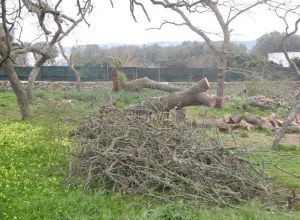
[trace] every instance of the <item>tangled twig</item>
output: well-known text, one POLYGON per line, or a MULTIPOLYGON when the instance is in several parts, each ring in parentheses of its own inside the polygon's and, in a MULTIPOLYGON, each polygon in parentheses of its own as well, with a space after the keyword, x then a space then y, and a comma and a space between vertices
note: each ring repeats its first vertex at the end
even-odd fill
POLYGON ((267 191, 264 175, 256 171, 251 163, 236 152, 219 146, 217 141, 208 136, 203 130, 197 130, 190 125, 177 123, 155 116, 142 116, 126 114, 113 107, 103 107, 96 115, 80 125, 73 133, 77 151, 73 152, 74 157, 72 173, 86 177, 86 184, 100 183, 99 187, 110 192, 119 192, 129 194, 145 194, 163 200, 178 198, 188 200, 198 201, 202 204, 213 204, 219 206, 229 206, 258 197, 266 195, 267 191))

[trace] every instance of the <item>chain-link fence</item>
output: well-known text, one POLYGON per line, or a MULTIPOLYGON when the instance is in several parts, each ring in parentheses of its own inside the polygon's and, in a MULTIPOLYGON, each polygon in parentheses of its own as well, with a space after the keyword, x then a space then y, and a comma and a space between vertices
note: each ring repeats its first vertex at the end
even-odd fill
MULTIPOLYGON (((198 68, 144 68, 128 67, 120 68, 127 76, 130 81, 137 78, 147 77, 153 80, 161 82, 194 82, 198 81, 204 77, 207 77, 209 81, 213 82, 217 80, 218 69, 198 68)), ((37 78, 38 81, 75 81, 75 76, 71 70, 66 66, 43 66, 37 78)), ((81 73, 81 81, 111 81, 111 69, 107 67, 76 67, 81 73)), ((32 67, 14 67, 21 81, 22 80, 27 80, 31 70, 32 70, 32 67)), ((241 81, 245 80, 245 76, 243 74, 232 72, 228 72, 226 75, 226 81, 241 81)), ((7 80, 7 76, 1 68, 0 73, 0 80, 7 80)))

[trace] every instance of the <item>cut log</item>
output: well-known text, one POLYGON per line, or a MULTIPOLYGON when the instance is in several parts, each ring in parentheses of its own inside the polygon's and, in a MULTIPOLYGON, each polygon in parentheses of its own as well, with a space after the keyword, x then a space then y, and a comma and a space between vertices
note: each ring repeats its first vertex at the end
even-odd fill
POLYGON ((272 125, 275 129, 279 128, 279 126, 276 120, 276 116, 275 113, 273 113, 268 117, 266 118, 272 125))
POLYGON ((232 114, 230 118, 231 120, 234 124, 238 124, 243 118, 243 116, 239 114, 233 114, 233 116, 232 114))
POLYGON ((247 112, 245 113, 243 118, 249 123, 255 125, 260 125, 262 122, 261 118, 257 116, 255 116, 247 112))
POLYGON ((296 122, 299 123, 300 123, 300 114, 296 114, 298 115, 295 117, 296 122))
POLYGON ((298 126, 298 123, 295 121, 293 121, 288 125, 293 126, 298 126))
POLYGON ((287 126, 287 128, 286 132, 291 133, 300 133, 300 126, 298 125, 289 125, 291 126, 287 126))
POLYGON ((196 84, 191 87, 180 92, 173 93, 163 96, 154 98, 147 100, 145 100, 140 103, 129 106, 128 108, 123 110, 125 112, 131 112, 137 114, 150 114, 154 112, 168 112, 175 107, 181 108, 186 106, 197 105, 203 105, 211 107, 214 107, 216 102, 216 97, 211 95, 206 92, 210 87, 208 80, 205 77, 196 84))
POLYGON ((140 78, 135 80, 129 81, 125 86, 125 87, 130 88, 147 88, 164 91, 172 93, 175 92, 179 92, 184 90, 184 88, 182 88, 174 86, 167 84, 160 83, 152 80, 147 77, 143 77, 145 78, 140 78))
POLYGON ((194 120, 192 123, 193 126, 198 127, 204 127, 213 128, 213 127, 217 128, 222 131, 234 130, 235 129, 239 127, 238 125, 234 124, 228 124, 224 122, 224 119, 197 119, 199 120, 194 120))
POLYGON ((273 126, 267 119, 262 117, 261 120, 261 124, 259 124, 259 127, 265 129, 265 130, 274 131, 274 127, 273 126))
POLYGON ((244 119, 249 123, 261 128, 264 129, 271 131, 274 131, 274 128, 272 124, 268 121, 269 120, 263 117, 253 115, 247 112, 244 115, 244 119))
POLYGON ((277 124, 280 126, 282 125, 284 121, 281 119, 276 119, 277 124))
POLYGON ((247 121, 243 119, 239 122, 238 126, 239 124, 239 128, 245 129, 249 131, 254 129, 256 127, 254 125, 247 122, 247 121))
POLYGON ((223 117, 225 122, 228 123, 230 123, 231 119, 231 114, 225 114, 223 117))

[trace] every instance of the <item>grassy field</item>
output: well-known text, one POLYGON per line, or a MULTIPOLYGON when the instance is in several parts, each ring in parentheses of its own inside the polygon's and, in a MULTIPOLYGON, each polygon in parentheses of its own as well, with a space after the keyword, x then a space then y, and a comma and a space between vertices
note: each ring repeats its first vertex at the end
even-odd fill
MULTIPOLYGON (((64 91, 60 90, 46 91, 34 90, 35 98, 31 106, 31 110, 33 117, 26 121, 20 120, 14 94, 0 89, 0 219, 166 219, 247 219, 252 220, 257 219, 300 219, 300 206, 295 204, 294 211, 279 209, 268 211, 260 207, 258 202, 252 202, 248 204, 244 204, 238 209, 227 209, 199 210, 184 208, 183 201, 171 201, 161 204, 155 203, 151 199, 140 196, 130 196, 118 194, 104 194, 99 188, 85 189, 82 182, 70 182, 68 175, 68 150, 71 144, 68 133, 86 114, 97 110, 97 104, 103 102, 114 102, 118 107, 122 108, 128 105, 153 96, 157 96, 164 93, 149 90, 142 92, 121 92, 117 94, 105 89, 79 91, 73 90, 64 91)), ((234 140, 231 135, 223 133, 218 134, 221 142, 229 147, 234 141, 243 145, 257 153, 257 157, 273 163, 291 173, 300 175, 300 145, 282 144, 277 152, 268 151, 274 134, 264 131, 254 131, 249 133, 241 132, 234 135, 234 140)), ((278 189, 293 189, 300 195, 300 180, 270 165, 266 167, 266 172, 274 179, 274 187, 278 189)), ((205 107, 188 107, 189 118, 194 118, 206 114, 212 116, 225 114, 231 112, 243 112, 243 110, 234 110, 230 104, 223 110, 214 109, 212 110, 205 107)), ((267 115, 271 113, 254 108, 249 111, 262 115, 267 115)))

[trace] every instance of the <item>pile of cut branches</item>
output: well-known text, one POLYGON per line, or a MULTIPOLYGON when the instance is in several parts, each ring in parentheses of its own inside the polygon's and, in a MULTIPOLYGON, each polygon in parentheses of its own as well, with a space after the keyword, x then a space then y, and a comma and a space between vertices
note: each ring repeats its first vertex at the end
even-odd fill
POLYGON ((98 113, 77 127, 73 133, 76 149, 73 153, 71 174, 85 177, 87 185, 97 183, 101 189, 107 192, 118 192, 128 194, 142 194, 165 200, 177 198, 192 201, 197 201, 202 204, 209 204, 217 206, 233 206, 238 203, 267 195, 267 189, 263 173, 256 171, 255 167, 235 150, 229 150, 220 146, 216 140, 208 136, 204 130, 198 130, 187 124, 178 124, 158 116, 142 116, 127 114, 113 107, 101 107, 98 113))

